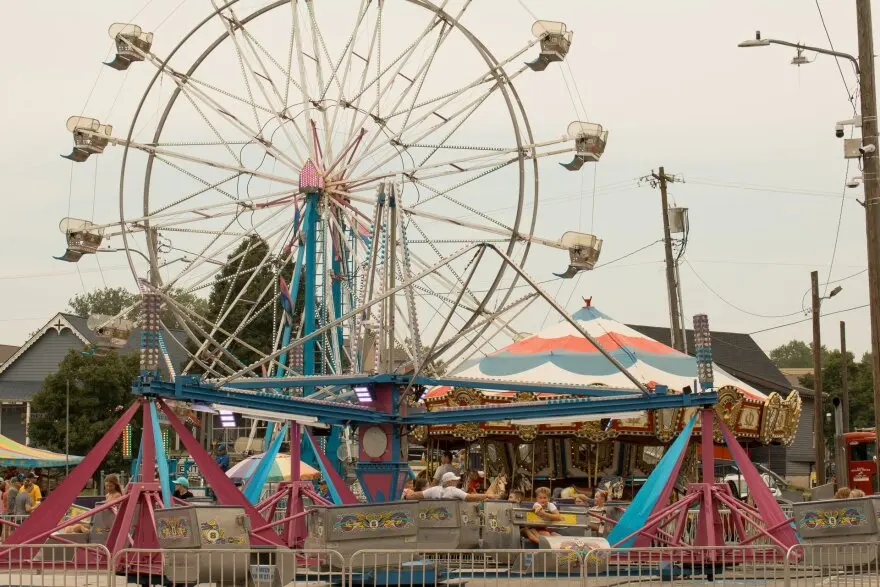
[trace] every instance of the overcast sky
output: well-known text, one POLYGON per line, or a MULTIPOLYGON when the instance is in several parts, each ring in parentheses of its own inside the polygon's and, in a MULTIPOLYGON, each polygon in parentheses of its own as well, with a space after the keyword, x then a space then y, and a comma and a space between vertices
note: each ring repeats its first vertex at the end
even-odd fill
MULTIPOLYGON (((589 117, 612 131, 603 161, 575 175, 552 170, 543 176, 538 232, 556 239, 565 228, 593 230, 606 241, 600 263, 626 255, 662 237, 658 192, 635 181, 660 165, 687 180, 669 189, 675 203, 689 208, 692 228, 682 275, 685 315, 706 312, 715 330, 752 332, 765 350, 794 338, 810 339, 810 322, 773 329, 802 319, 811 270, 819 270, 821 281, 843 279, 843 292, 823 305, 825 314, 860 306, 868 302, 864 218, 861 189, 844 189, 847 166, 833 124, 853 113, 835 61, 825 56, 802 68, 788 64, 795 52, 781 47, 738 49, 736 44, 760 29, 766 37, 829 46, 815 2, 802 0, 708 2, 695 0, 599 2, 587 0, 524 0, 528 10, 515 0, 478 0, 462 21, 501 57, 528 41, 532 16, 564 21, 576 33, 567 65, 519 80, 537 136, 558 136, 582 103, 589 117), (568 91, 562 77, 572 72, 579 91, 568 91)), ((156 51, 168 48, 196 18, 211 8, 207 0, 154 0, 150 1, 91 0, 85 3, 21 3, 14 22, 0 37, 3 140, 0 145, 4 206, 0 221, 0 344, 20 344, 78 292, 108 284, 134 285, 123 258, 85 259, 78 267, 51 259, 65 250, 57 222, 71 210, 74 216, 112 218, 118 208, 114 180, 118 175, 118 158, 73 168, 57 155, 69 151, 70 139, 63 122, 88 104, 89 113, 125 129, 142 87, 100 64, 112 52, 107 25, 132 19, 157 32, 156 51)), ((654 246, 563 285, 547 285, 572 312, 580 305, 580 296, 593 296, 593 304, 624 323, 668 325, 661 246, 654 246)), ((857 53, 853 2, 819 1, 836 49, 857 53)), ((867 308, 824 317, 822 323, 828 346, 837 347, 838 320, 847 320, 849 347, 860 354, 871 345, 867 308)), ((537 252, 528 268, 536 278, 546 279, 566 265, 564 252, 537 252)), ((856 86, 852 67, 842 61, 843 75, 852 93, 856 86)), ((544 315, 535 315, 522 330, 537 331, 544 315)), ((860 173, 853 163, 848 175, 860 173)))

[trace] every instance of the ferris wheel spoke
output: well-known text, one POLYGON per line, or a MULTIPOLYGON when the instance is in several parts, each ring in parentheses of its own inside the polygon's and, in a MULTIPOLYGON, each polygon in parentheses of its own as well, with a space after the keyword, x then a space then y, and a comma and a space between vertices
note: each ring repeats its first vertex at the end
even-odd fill
MULTIPOLYGON (((228 34, 233 43, 237 57, 240 71, 245 88, 251 103, 255 104, 254 97, 249 76, 247 72, 249 68, 252 72, 254 70, 245 56, 239 44, 238 39, 233 26, 239 27, 242 26, 232 11, 231 7, 228 7, 231 16, 226 16, 221 9, 216 0, 211 0, 211 3, 227 31, 228 34)), ((256 129, 262 129, 262 123, 257 112, 256 106, 251 108, 256 129)))
MULTIPOLYGON (((314 54, 316 67, 316 78, 318 91, 322 92, 325 85, 325 81, 321 56, 322 51, 329 65, 333 65, 328 51, 315 16, 313 1, 307 1, 306 6, 308 11, 311 28, 312 48, 314 54)), ((319 109, 321 113, 321 117, 324 131, 324 144, 325 144, 323 156, 328 160, 332 160, 333 156, 329 119, 327 112, 327 108, 322 105, 319 109)))
MULTIPOLYGON (((237 201, 237 198, 226 192, 219 190, 219 186, 241 177, 242 173, 237 172, 223 179, 216 182, 209 182, 200 177, 183 172, 205 185, 205 187, 149 212, 149 216, 155 215, 186 202, 211 190, 215 190, 230 199, 237 201)), ((177 166, 170 162, 163 159, 164 163, 176 168, 177 166)))
MULTIPOLYGON (((262 52, 288 78, 290 78, 289 72, 285 72, 264 47, 245 27, 236 17, 230 7, 230 12, 235 19, 237 30, 241 32, 243 38, 253 57, 259 65, 262 72, 262 76, 253 69, 254 80, 267 104, 271 105, 272 101, 264 88, 264 84, 268 83, 277 101, 277 109, 273 108, 272 116, 279 121, 280 127, 299 160, 306 160, 300 151, 298 143, 291 134, 286 122, 291 122, 293 126, 303 143, 307 145, 307 139, 295 118, 290 117, 287 113, 287 99, 282 96, 269 71, 260 55, 262 52)), ((230 25, 230 35, 234 37, 234 33, 230 25)))
MULTIPOLYGON (((307 78, 304 57, 300 27, 298 6, 299 0, 290 0, 290 4, 292 16, 292 25, 300 79, 302 83, 301 89, 302 101, 307 132, 312 122, 311 105, 311 99, 309 95, 309 90, 306 82, 307 78)), ((313 141, 307 141, 309 156, 312 161, 317 161, 316 154, 316 146, 313 141)))
MULTIPOLYGON (((343 49, 342 54, 333 69, 331 74, 331 78, 322 89, 320 97, 322 102, 325 98, 334 80, 338 88, 338 94, 337 103, 342 103, 344 100, 344 89, 346 84, 347 76, 350 71, 351 67, 352 58, 354 54, 354 46, 358 36, 358 32, 368 12, 369 6, 372 0, 361 0, 360 8, 358 14, 354 27, 343 49), (339 79, 339 72, 344 62, 345 63, 342 80, 339 79)), ((332 60, 322 36, 322 43, 327 60, 332 64, 332 60)))

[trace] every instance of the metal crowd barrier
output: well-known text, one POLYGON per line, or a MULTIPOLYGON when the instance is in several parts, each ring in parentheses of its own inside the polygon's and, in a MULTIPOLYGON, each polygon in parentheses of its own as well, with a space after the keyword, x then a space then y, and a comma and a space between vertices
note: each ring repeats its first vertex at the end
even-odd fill
POLYGON ((37 587, 87 586, 92 587, 108 587, 115 584, 114 579, 109 570, 110 552, 102 545, 76 544, 14 545, 2 544, 0 548, 0 585, 6 586, 37 587))
POLYGON ((347 559, 336 550, 294 551, 282 548, 236 547, 179 550, 137 549, 124 550, 111 557, 105 547, 98 545, 0 545, 0 586, 41 587, 181 586, 194 587, 377 587, 381 586, 556 587, 595 587, 659 585, 670 587, 708 585, 757 585, 773 587, 880 587, 880 543, 842 543, 797 545, 786 552, 765 546, 701 548, 697 547, 618 549, 593 549, 575 544, 569 549, 484 550, 378 549, 357 551, 347 559))

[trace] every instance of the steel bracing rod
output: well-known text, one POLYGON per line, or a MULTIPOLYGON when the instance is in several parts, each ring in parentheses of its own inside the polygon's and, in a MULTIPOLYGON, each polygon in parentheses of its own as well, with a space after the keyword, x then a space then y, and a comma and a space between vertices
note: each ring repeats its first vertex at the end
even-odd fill
MULTIPOLYGON (((170 203, 156 209, 150 211, 149 215, 154 215, 184 203, 202 194, 212 190, 220 191, 218 188, 224 184, 241 177, 241 172, 236 172, 224 179, 214 182, 209 182, 201 178, 197 179, 206 186, 170 203)), ((221 191, 220 193, 232 199, 238 201, 235 197, 230 194, 221 191)), ((167 165, 174 166, 168 161, 163 159, 163 163, 167 165)))
MULTIPOLYGON (((254 96, 252 91, 249 77, 247 73, 247 69, 253 70, 252 66, 248 63, 241 50, 236 36, 229 20, 223 13, 216 0, 211 0, 211 3, 227 31, 235 49, 238 60, 240 72, 250 101, 252 105, 255 103, 254 96)), ((256 129, 260 129, 262 124, 258 115, 255 107, 251 106, 256 129)), ((232 11, 232 7, 226 7, 238 25, 241 26, 237 21, 232 11)))
MULTIPOLYGON (((167 157, 156 154, 155 158, 176 171, 208 187, 208 189, 216 192, 234 202, 237 202, 238 198, 231 193, 217 186, 212 186, 211 183, 192 172, 172 161, 167 157)), ((234 175, 239 178, 243 173, 237 172, 234 175)), ((242 165, 239 160, 239 165, 242 165)))
MULTIPOLYGON (((219 372, 212 368, 195 356, 192 353, 177 337, 173 335, 165 323, 160 318, 160 325, 165 331, 169 333, 170 337, 178 347, 191 357, 191 362, 193 361, 199 366, 207 372, 217 377, 222 377, 219 372)), ((195 335, 184 320, 178 320, 181 327, 187 335, 190 340, 196 340, 195 335)), ((189 364, 182 371, 181 375, 186 375, 189 364)), ((228 371, 232 371, 227 365, 221 364, 222 366, 226 367, 228 371)))
POLYGON ((543 298, 547 301, 560 316, 573 327, 586 339, 628 379, 644 394, 649 395, 650 393, 643 383, 636 378, 585 329, 575 320, 549 295, 541 288, 539 284, 511 259, 509 255, 499 249, 494 245, 490 244, 486 245, 493 250, 523 279, 543 298))
POLYGON ((324 326, 276 351, 257 362, 237 372, 233 375, 219 382, 220 386, 237 378, 253 372, 263 364, 276 358, 280 355, 302 345, 306 342, 320 335, 380 303, 392 294, 402 290, 431 273, 463 256, 469 251, 488 245, 474 244, 463 248, 431 267, 431 269, 403 282, 373 299, 367 301, 363 304, 324 326))
MULTIPOLYGON (((451 217, 405 206, 401 206, 401 210, 409 215, 447 223, 456 226, 478 230, 505 237, 514 237, 518 240, 531 242, 558 249, 568 249, 558 241, 529 235, 522 232, 517 232, 471 222, 463 219, 451 217)), ((331 193, 365 204, 373 204, 369 198, 330 190, 331 193)))
MULTIPOLYGON (((527 303, 515 314, 506 320, 503 320, 499 326, 497 331, 486 339, 489 343, 502 332, 507 331, 513 331, 509 324, 516 319, 525 311, 526 311, 539 296, 533 292, 523 297, 504 308, 494 313, 489 315, 489 317, 499 316, 520 303, 527 300, 527 303)), ((450 372, 454 372, 463 364, 469 360, 481 350, 476 347, 469 355, 450 368, 450 372)), ((448 360, 450 362, 455 361, 464 353, 459 351, 457 354, 448 360)), ((489 318, 484 322, 487 326, 491 326, 489 318)), ((444 345, 441 352, 445 352, 448 347, 444 345)), ((471 341, 467 348, 471 346, 474 341, 471 341)))
MULTIPOLYGON (((225 230, 232 226, 238 219, 241 214, 235 214, 226 225, 223 232, 214 236, 199 252, 174 279, 171 280, 167 287, 173 287, 178 281, 204 262, 212 262, 206 254, 210 248, 216 244, 222 236, 231 236, 225 234, 225 230), (202 261, 197 265, 193 266, 197 261, 202 261)), ((245 237, 246 233, 236 235, 236 243, 240 239, 245 237)))
MULTIPOLYGON (((222 325, 232 311, 239 303, 255 279, 270 260, 274 259, 273 251, 277 248, 282 239, 273 244, 265 240, 267 249, 265 254, 256 267, 252 268, 249 279, 239 289, 233 301, 228 304, 233 289, 231 285, 227 290, 226 295, 216 319, 216 325, 211 331, 212 337, 217 333, 217 329, 222 325)), ((224 349, 232 340, 241 344, 246 344, 236 336, 248 323, 249 318, 265 296, 273 283, 269 283, 263 290, 251 306, 234 331, 223 343, 224 349)), ((241 273, 241 266, 251 250, 250 246, 240 257, 238 268, 232 280, 234 285, 241 273)), ((206 349, 208 343, 204 342, 194 354, 198 355, 206 349)), ((286 235, 286 227, 282 227, 274 235, 268 236, 286 235)), ((291 255, 290 253, 284 261, 289 262, 291 255)), ((257 354, 263 354, 260 350, 257 354)))
MULTIPOLYGON (((298 4, 299 0, 290 0, 289 4, 291 11, 292 25, 292 29, 297 57, 297 64, 299 72, 299 76, 302 83, 301 91, 302 103, 304 110, 305 125, 307 130, 312 121, 311 106, 311 100, 309 96, 302 43, 298 10, 298 4)), ((309 156, 312 161, 316 161, 316 155, 314 143, 311 141, 307 141, 309 156)))
MULTIPOLYGON (((255 44, 268 55, 258 41, 249 34, 230 6, 229 11, 236 25, 263 73, 262 78, 250 65, 239 45, 231 24, 221 14, 220 17, 224 22, 231 38, 232 38, 239 56, 239 61, 242 66, 242 74, 245 78, 247 88, 250 95, 250 85, 247 81, 247 77, 244 70, 244 63, 247 63, 253 74, 256 83, 267 104, 271 105, 272 101, 263 86, 263 79, 269 83, 277 99, 280 109, 272 115, 278 120, 287 140, 294 150, 296 157, 303 159, 295 141, 284 121, 291 120, 301 139, 305 142, 305 137, 295 120, 286 116, 286 110, 287 104, 275 85, 267 68, 260 57, 255 48, 255 44)), ((260 124, 256 109, 254 107, 253 112, 258 124, 258 128, 263 128, 260 124)))
MULTIPOLYGON (((346 87, 349 74, 351 71, 351 62, 354 51, 353 47, 356 40, 358 30, 368 11, 371 0, 361 0, 361 8, 353 30, 343 51, 332 73, 332 79, 336 80, 338 88, 336 103, 340 104, 347 101, 344 97, 344 88, 346 87), (346 65, 340 82, 338 78, 338 71, 344 61, 346 61, 346 65)), ((341 109, 335 107, 330 126, 331 132, 335 130, 338 117, 341 109)), ((322 91, 320 98, 321 102, 325 99, 331 83, 329 81, 322 91)), ((366 68, 361 80, 361 92, 365 81, 366 72, 366 68)), ((372 44, 370 48, 370 54, 372 51, 372 44)))
MULTIPOLYGON (((223 266, 244 257, 246 253, 240 253, 229 258, 222 262, 213 260, 215 256, 219 256, 231 249, 237 248, 239 243, 249 236, 258 235, 258 229, 273 220, 272 216, 268 216, 252 227, 252 232, 242 233, 224 243, 216 250, 212 251, 210 255, 206 255, 207 249, 219 240, 219 236, 211 240, 205 248, 201 251, 200 255, 177 276, 172 281, 170 285, 174 284, 206 262, 210 262, 223 266)), ((189 286, 186 293, 191 293, 204 287, 213 285, 219 280, 213 279, 214 274, 204 275, 197 281, 189 286)), ((266 233, 265 238, 269 239, 284 232, 288 227, 282 224, 266 233)), ((252 272, 260 268, 249 268, 246 272, 252 272)), ((230 221, 228 226, 238 218, 237 216, 230 221)), ((288 208, 291 204, 287 204, 284 209, 288 208)), ((221 278, 225 280, 229 278, 221 278)))
MULTIPOLYGON (((249 139, 253 139, 263 146, 267 153, 287 167, 298 173, 301 168, 287 154, 274 147, 271 142, 261 138, 261 125, 258 116, 256 129, 252 129, 240 119, 227 111, 216 101, 194 84, 186 84, 190 77, 175 70, 151 53, 145 53, 149 62, 158 68, 160 72, 170 79, 199 112, 207 124, 213 129, 213 124, 208 120, 206 115, 195 105, 195 99, 199 100, 202 104, 210 108, 218 115, 249 139)), ((233 159, 241 165, 240 158, 227 146, 228 150, 232 153, 233 159)), ((246 103, 251 105, 255 115, 257 109, 255 104, 252 100, 246 103)), ((219 133, 215 131, 216 137, 222 141, 226 141, 219 133)), ((267 109, 271 114, 276 115, 271 109, 267 109)), ((231 95, 223 90, 224 95, 231 95)), ((220 19, 225 19, 221 14, 220 19)))
MULTIPOLYGON (((359 91, 352 104, 355 110, 351 117, 347 136, 353 136, 355 132, 357 117, 356 112, 360 111, 361 100, 365 90, 366 81, 369 69, 369 61, 372 56, 378 38, 379 28, 374 27, 367 53, 367 58, 360 76, 359 91)), ((384 0, 378 4, 377 12, 380 16, 384 5, 384 0)), ((348 69, 351 65, 351 55, 349 60, 348 69)), ((335 131, 335 118, 332 130, 335 131)), ((363 125, 359 128, 363 131, 363 125)), ((353 49, 351 54, 354 55, 353 49)))
MULTIPOLYGON (((315 69, 319 92, 324 86, 324 76, 321 55, 319 48, 323 47, 328 64, 332 66, 332 63, 314 13, 314 8, 312 0, 305 0, 311 26, 312 48, 315 58, 316 69, 315 69)), ((325 151, 326 149, 325 157, 332 161, 332 145, 329 121, 326 108, 320 109, 324 129, 325 151)))
MULTIPOLYGON (((516 160, 522 155, 527 159, 533 158, 524 151, 557 145, 571 140, 567 138, 561 138, 524 146, 520 148, 516 147, 504 148, 484 148, 479 146, 463 147, 459 150, 479 151, 479 153, 440 162, 422 165, 418 164, 411 167, 375 175, 365 175, 355 179, 337 179, 326 182, 327 187, 334 187, 339 185, 348 186, 348 191, 355 192, 363 190, 369 183, 397 177, 401 175, 405 176, 405 180, 414 181, 409 177, 419 173, 418 179, 424 180, 443 177, 467 171, 475 171, 490 168, 501 163, 509 162, 510 158, 501 158, 505 155, 517 155, 516 160), (466 164, 476 164, 463 169, 447 170, 440 170, 445 167, 461 167, 466 164), (432 173, 421 174, 428 170, 436 170, 432 173)), ((575 148, 573 144, 567 148, 535 153, 535 157, 541 158, 573 152, 575 148)), ((438 148, 444 145, 426 145, 425 148, 438 148)))
MULTIPOLYGON (((377 97, 371 106, 365 109, 363 115, 355 126, 360 129, 372 115, 372 111, 376 110, 376 117, 379 118, 379 107, 384 96, 389 93, 402 69, 408 62, 415 50, 437 25, 445 19, 439 15, 449 0, 444 0, 442 5, 436 9, 430 8, 434 13, 430 20, 421 33, 404 51, 383 70, 377 76, 373 81, 365 85, 355 99, 360 105, 360 99, 368 89, 375 84, 377 88, 377 97), (383 89, 379 80, 399 62, 397 68, 391 76, 389 84, 383 89)), ((377 60, 381 61, 381 10, 382 4, 380 4, 380 15, 377 21, 377 31, 379 39, 377 54, 377 60)), ((349 163, 342 171, 346 172, 349 168, 354 169, 349 163)), ((365 71, 369 68, 369 60, 365 66, 365 71)), ((358 119, 355 114, 352 119, 358 119)))
MULTIPOLYGON (((472 266, 461 289, 458 293, 455 303, 444 321, 431 346, 425 354, 425 358, 418 365, 414 373, 413 378, 417 378, 421 373, 428 361, 432 356, 442 336, 462 298, 481 261, 485 251, 483 247, 476 251, 474 258, 469 262, 472 266)), ((400 396, 405 398, 409 393, 413 384, 411 380, 400 396)))
MULTIPOLYGON (((266 173, 256 170, 247 169, 214 161, 210 161, 202 158, 172 151, 114 137, 108 137, 104 136, 104 138, 114 145, 122 145, 139 150, 154 156, 163 156, 180 159, 214 168, 223 169, 237 172, 242 174, 277 182, 282 184, 289 185, 298 186, 298 178, 285 177, 266 173)), ((83 134, 87 134, 95 137, 102 136, 90 131, 83 131, 83 134)))
MULTIPOLYGON (((512 54, 506 59, 491 66, 489 72, 475 79, 466 85, 426 100, 415 105, 414 108, 418 109, 450 98, 454 98, 464 93, 481 85, 495 81, 497 82, 497 75, 501 75, 509 81, 513 79, 529 68, 523 67, 510 75, 505 74, 504 67, 519 57, 541 41, 538 37, 528 42, 523 47, 512 54)), ((386 120, 406 114, 407 110, 404 109, 395 111, 385 116, 386 120)), ((446 101, 438 107, 433 109, 435 111, 450 103, 446 101)))
MULTIPOLYGON (((200 222, 228 215, 235 212, 241 208, 245 210, 256 210, 289 203, 290 198, 295 198, 301 193, 298 189, 292 191, 288 188, 277 192, 245 198, 232 202, 224 202, 169 212, 148 212, 142 216, 101 224, 96 224, 92 229, 115 229, 119 232, 109 232, 104 236, 116 236, 122 233, 122 226, 126 226, 125 231, 130 233, 142 231, 143 227, 141 223, 154 220, 176 218, 185 214, 195 214, 199 218, 190 218, 185 222, 200 222), (209 215, 204 211, 209 210, 226 209, 231 208, 230 212, 223 212, 209 215), (271 200, 266 203, 259 203, 264 200, 271 200)), ((165 224, 157 227, 164 228, 165 224)))

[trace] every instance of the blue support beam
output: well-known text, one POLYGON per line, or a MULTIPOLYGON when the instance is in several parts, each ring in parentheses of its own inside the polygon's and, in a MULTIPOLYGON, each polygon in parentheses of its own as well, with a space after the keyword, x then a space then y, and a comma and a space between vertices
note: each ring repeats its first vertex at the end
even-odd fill
POLYGON ((340 425, 352 422, 391 423, 399 425, 423 425, 568 417, 682 407, 711 406, 717 402, 717 393, 676 394, 654 393, 647 395, 631 392, 625 396, 618 396, 595 399, 586 397, 564 398, 541 401, 439 410, 428 412, 413 412, 403 417, 393 417, 377 411, 349 404, 312 400, 265 392, 240 392, 199 384, 198 379, 180 376, 175 384, 156 382, 135 384, 134 393, 158 395, 176 400, 214 402, 237 407, 266 410, 278 413, 316 418, 320 423, 340 425))

